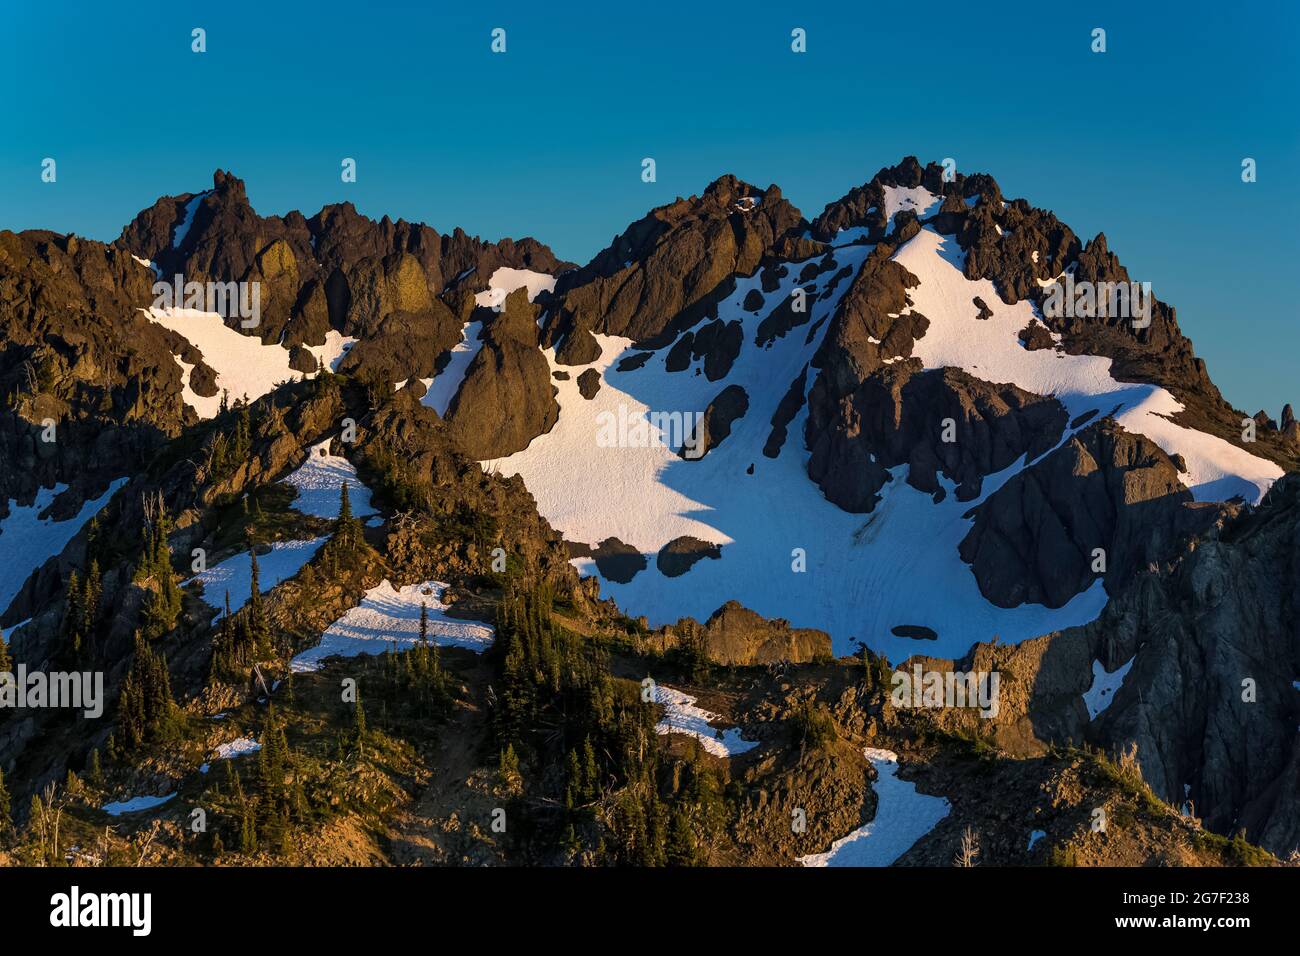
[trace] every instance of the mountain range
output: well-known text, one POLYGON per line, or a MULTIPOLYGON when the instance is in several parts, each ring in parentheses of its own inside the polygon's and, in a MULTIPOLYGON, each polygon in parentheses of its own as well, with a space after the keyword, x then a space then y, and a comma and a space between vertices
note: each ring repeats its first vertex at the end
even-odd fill
POLYGON ((1275 863, 1300 851, 1300 426, 1290 408, 1250 415, 1225 401, 1167 303, 1123 266, 1103 235, 1083 240, 1047 209, 1004 197, 995 179, 907 158, 807 218, 780 193, 726 176, 633 222, 585 266, 562 261, 536 238, 493 242, 331 205, 312 215, 259 216, 237 177, 217 170, 210 190, 157 199, 107 244, 46 231, 0 232, 0 620, 11 663, 38 672, 102 672, 109 701, 101 720, 54 708, 0 709, 0 769, 14 809, 0 851, 18 862, 120 860, 145 841, 152 862, 858 865, 1275 863), (898 696, 899 674, 996 677, 991 707, 898 696), (43 826, 54 806, 67 815, 62 838, 43 826), (211 825, 197 834, 186 823, 197 806, 211 825))

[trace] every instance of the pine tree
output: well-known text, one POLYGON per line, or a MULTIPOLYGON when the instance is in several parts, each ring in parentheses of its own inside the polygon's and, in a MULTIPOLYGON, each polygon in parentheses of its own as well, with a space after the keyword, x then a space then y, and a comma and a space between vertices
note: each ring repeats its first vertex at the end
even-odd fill
POLYGON ((88 765, 88 780, 95 788, 102 788, 104 782, 99 752, 98 748, 93 748, 90 754, 88 765))
POLYGON ((0 673, 11 673, 13 669, 13 661, 10 655, 3 631, 4 630, 0 629, 0 673))

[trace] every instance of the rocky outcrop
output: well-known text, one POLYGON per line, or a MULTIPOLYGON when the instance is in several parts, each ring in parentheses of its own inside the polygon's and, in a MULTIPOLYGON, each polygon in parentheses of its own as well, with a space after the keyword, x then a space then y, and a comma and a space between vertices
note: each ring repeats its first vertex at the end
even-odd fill
POLYGON ((591 331, 628 337, 649 344, 667 344, 678 332, 697 323, 734 288, 735 275, 752 275, 785 237, 801 232, 805 223, 797 209, 785 200, 776 186, 761 191, 728 175, 713 182, 703 193, 658 208, 631 226, 585 267, 560 277, 555 293, 562 303, 550 327, 553 339, 591 331))
POLYGON ((742 386, 733 384, 726 387, 709 404, 691 435, 679 451, 680 456, 689 460, 699 460, 711 450, 719 445, 730 435, 733 423, 748 411, 749 403, 748 395, 742 386))
POLYGON ((1011 607, 1028 602, 1060 607, 1100 576, 1111 593, 1117 593, 1148 565, 1171 557, 1183 539, 1203 530, 1217 517, 1217 505, 1198 505, 1179 478, 1179 465, 1148 438, 1127 432, 1110 419, 1103 419, 1072 436, 1061 448, 1011 478, 975 510, 973 526, 958 548, 963 559, 971 564, 983 595, 998 606, 1011 607))
POLYGON ((549 431, 558 419, 559 409, 548 363, 538 347, 536 308, 528 302, 526 289, 519 289, 509 295, 500 313, 490 313, 484 318, 483 345, 467 369, 464 381, 448 409, 445 421, 467 456, 480 460, 506 456, 527 447, 532 439, 549 431))
POLYGON ((1062 406, 1054 399, 1037 396, 1011 385, 992 385, 954 368, 921 372, 914 363, 883 366, 836 406, 836 417, 813 436, 808 475, 821 486, 828 499, 851 512, 870 512, 893 467, 908 465, 907 482, 919 490, 942 497, 941 475, 956 483, 957 500, 971 500, 980 494, 984 477, 1002 470, 1024 456, 1034 458, 1056 445, 1068 419, 1062 406))
MULTIPOLYGON (((148 321, 140 311, 151 303, 152 274, 122 250, 96 242, 42 231, 16 233, 2 231, 0 243, 0 516, 7 515, 9 499, 29 502, 39 488, 62 483, 73 487, 59 503, 59 516, 75 513, 84 498, 97 496, 110 480, 134 472, 195 417, 181 402, 181 371, 172 354, 184 354, 191 363, 202 362, 196 350, 185 348, 181 338, 148 321), (46 420, 55 423, 52 436, 44 430, 46 420)), ((195 368, 194 387, 204 388, 205 365, 195 368)))
POLYGON ((670 541, 659 550, 656 559, 656 565, 659 571, 667 577, 678 577, 688 572, 697 562, 706 558, 716 560, 721 557, 721 545, 701 540, 692 536, 681 536, 670 541))
POLYGON ((785 619, 766 619, 734 601, 730 601, 717 609, 703 625, 693 619, 685 618, 651 636, 650 641, 656 646, 670 647, 683 641, 695 641, 710 660, 720 664, 741 666, 779 662, 801 663, 831 656, 831 640, 826 633, 816 629, 794 628, 785 619))

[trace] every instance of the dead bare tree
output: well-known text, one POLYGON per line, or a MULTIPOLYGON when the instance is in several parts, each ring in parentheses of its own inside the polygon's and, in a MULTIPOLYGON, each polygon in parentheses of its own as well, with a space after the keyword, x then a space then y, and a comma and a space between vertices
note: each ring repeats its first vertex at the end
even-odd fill
POLYGON ((960 867, 967 868, 977 866, 980 853, 979 839, 977 833, 967 826, 963 833, 960 847, 954 858, 954 865, 960 867))

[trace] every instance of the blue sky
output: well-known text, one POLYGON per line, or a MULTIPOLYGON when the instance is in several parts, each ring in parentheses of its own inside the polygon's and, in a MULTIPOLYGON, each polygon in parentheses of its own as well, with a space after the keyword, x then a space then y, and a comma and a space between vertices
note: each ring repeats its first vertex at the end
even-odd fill
POLYGON ((631 221, 729 171, 762 187, 775 182, 810 219, 827 203, 907 154, 994 174, 1006 193, 1052 209, 1085 238, 1103 230, 1134 278, 1177 307, 1179 320, 1230 401, 1250 411, 1300 399, 1295 384, 1300 341, 1299 198, 1288 177, 1300 164, 1296 101, 1300 88, 1300 5, 1292 3, 988 3, 924 7, 873 2, 584 4, 331 2, 70 4, 9 1, 0 10, 0 228, 48 228, 108 240, 156 196, 205 189, 218 166, 245 178, 254 207, 266 215, 348 199, 367 215, 422 220, 445 232, 456 225, 486 238, 535 235, 567 259, 584 262, 631 221), (1239 165, 1246 155, 1258 160, 1259 182, 1242 184, 1239 165), (493 27, 507 29, 507 53, 495 56, 488 48, 493 27), (40 183, 41 159, 58 160, 58 183, 40 183), (208 53, 190 52, 190 29, 207 29, 208 53), (358 182, 340 182, 341 158, 357 159, 358 182), (807 30, 808 53, 789 52, 793 27, 807 30), (1107 53, 1089 52, 1092 28, 1107 29, 1107 53), (640 160, 656 159, 658 182, 641 182, 640 160))

